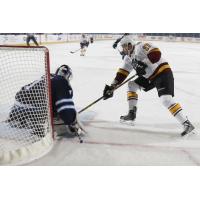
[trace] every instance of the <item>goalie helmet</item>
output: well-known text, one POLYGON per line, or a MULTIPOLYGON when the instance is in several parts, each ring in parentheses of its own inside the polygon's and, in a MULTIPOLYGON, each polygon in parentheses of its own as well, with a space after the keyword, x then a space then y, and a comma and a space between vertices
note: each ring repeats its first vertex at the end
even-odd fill
POLYGON ((55 74, 58 75, 63 76, 67 81, 71 81, 72 77, 73 79, 72 69, 67 65, 64 64, 62 65, 57 69, 55 74))

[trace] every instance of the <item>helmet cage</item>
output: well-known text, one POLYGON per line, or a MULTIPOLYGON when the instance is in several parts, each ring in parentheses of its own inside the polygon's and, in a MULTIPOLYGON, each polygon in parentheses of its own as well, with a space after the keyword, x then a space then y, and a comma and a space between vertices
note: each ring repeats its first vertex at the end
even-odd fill
POLYGON ((134 47, 134 41, 129 37, 125 37, 121 40, 120 44, 121 42, 121 47, 123 52, 127 55, 129 55, 132 51, 134 47))
POLYGON ((56 75, 58 75, 63 76, 66 80, 71 81, 73 77, 72 71, 70 67, 67 65, 61 65, 56 71, 56 75))

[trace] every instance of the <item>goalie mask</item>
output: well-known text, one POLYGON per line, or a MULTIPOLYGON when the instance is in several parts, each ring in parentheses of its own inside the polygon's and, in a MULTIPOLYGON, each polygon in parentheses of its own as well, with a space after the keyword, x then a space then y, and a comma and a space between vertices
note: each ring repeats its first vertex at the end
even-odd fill
POLYGON ((123 52, 127 55, 129 55, 133 52, 135 44, 134 40, 132 39, 128 36, 127 36, 123 38, 122 39, 120 42, 121 48, 122 46, 123 52))
POLYGON ((73 77, 72 71, 70 67, 67 65, 62 65, 57 69, 55 74, 58 75, 63 76, 67 81, 71 81, 73 77))

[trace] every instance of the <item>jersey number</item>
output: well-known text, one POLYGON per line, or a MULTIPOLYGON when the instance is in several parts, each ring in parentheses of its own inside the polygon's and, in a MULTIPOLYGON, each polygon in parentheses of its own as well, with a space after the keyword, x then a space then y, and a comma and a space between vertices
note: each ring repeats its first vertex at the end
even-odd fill
POLYGON ((151 47, 151 45, 147 43, 146 42, 143 46, 143 49, 148 52, 151 47))

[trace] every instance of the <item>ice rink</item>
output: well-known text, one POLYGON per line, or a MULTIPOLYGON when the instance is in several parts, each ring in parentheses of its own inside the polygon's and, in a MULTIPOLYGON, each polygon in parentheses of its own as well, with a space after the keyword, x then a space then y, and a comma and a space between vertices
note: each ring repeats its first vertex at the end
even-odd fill
MULTIPOLYGON (((115 165, 131 166, 140 165, 156 166, 161 165, 200 165, 200 135, 194 135, 186 139, 181 139, 180 134, 183 128, 170 113, 164 108, 159 99, 155 89, 147 93, 141 91, 139 94, 139 99, 137 119, 135 126, 124 125, 119 123, 120 116, 127 113, 128 109, 126 90, 128 89, 126 84, 115 92, 114 97, 106 101, 99 102, 80 114, 80 118, 84 125, 88 133, 84 138, 84 143, 80 145, 78 138, 70 139, 64 138, 56 142, 51 152, 42 158, 27 165, 62 166, 60 165, 69 166, 91 166, 102 165, 106 166, 115 165)), ((79 44, 75 43, 47 45, 50 52, 51 72, 55 72, 56 68, 62 64, 68 64, 73 70, 73 79, 71 83, 74 90, 74 99, 77 109, 80 110, 97 99, 102 96, 103 91, 105 84, 110 84, 122 62, 120 54, 112 48, 113 41, 96 41, 88 47, 85 58, 80 56, 78 52, 73 54, 69 53, 79 48, 79 44)), ((185 113, 196 128, 196 132, 200 132, 200 44, 192 43, 154 42, 162 51, 163 57, 167 59, 174 73, 175 81, 175 99, 180 103, 183 108, 185 113)))

